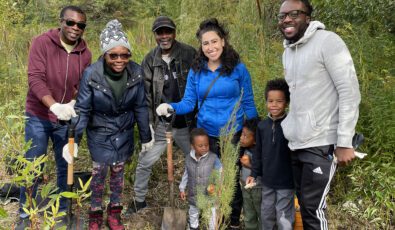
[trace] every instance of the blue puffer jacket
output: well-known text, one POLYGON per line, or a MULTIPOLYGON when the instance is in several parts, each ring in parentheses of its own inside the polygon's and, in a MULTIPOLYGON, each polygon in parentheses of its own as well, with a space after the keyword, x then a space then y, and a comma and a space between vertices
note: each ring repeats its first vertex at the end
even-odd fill
POLYGON ((100 59, 85 70, 81 81, 77 100, 76 107, 80 112, 80 119, 76 126, 76 141, 78 142, 82 135, 83 130, 86 128, 88 140, 88 145, 93 161, 102 163, 113 164, 126 161, 132 155, 134 148, 134 125, 137 121, 141 142, 144 143, 149 142, 151 138, 149 126, 149 119, 148 108, 145 96, 144 87, 144 82, 141 67, 134 62, 130 61, 126 69, 128 73, 127 87, 120 102, 116 103, 110 87, 105 78, 104 73, 104 59, 100 59))
POLYGON ((202 106, 201 103, 211 82, 218 76, 221 66, 214 72, 208 69, 207 65, 199 72, 195 72, 191 69, 188 75, 187 84, 183 99, 179 102, 170 104, 175 110, 177 114, 185 114, 191 112, 194 108, 197 100, 199 109, 197 120, 197 126, 205 129, 210 136, 216 137, 220 136, 220 131, 227 123, 230 118, 234 107, 239 100, 243 89, 243 95, 240 101, 240 105, 236 115, 236 131, 241 130, 245 114, 248 120, 258 116, 254 101, 250 75, 246 67, 243 63, 238 63, 235 67, 230 75, 221 75, 219 79, 215 82, 202 106))

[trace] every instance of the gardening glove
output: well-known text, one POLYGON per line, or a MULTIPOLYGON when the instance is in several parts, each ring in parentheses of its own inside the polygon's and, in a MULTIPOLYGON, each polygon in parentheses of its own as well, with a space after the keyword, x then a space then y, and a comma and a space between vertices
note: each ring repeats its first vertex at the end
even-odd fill
POLYGON ((142 152, 145 152, 149 150, 153 147, 155 141, 154 140, 153 138, 151 141, 147 143, 143 143, 142 146, 142 152))
POLYGON ((66 105, 70 106, 72 108, 72 112, 71 117, 70 119, 76 117, 77 117, 77 115, 75 111, 74 107, 76 103, 76 100, 72 99, 74 100, 72 100, 68 103, 66 105))
POLYGON ((60 121, 61 120, 66 120, 66 121, 71 119, 71 117, 75 117, 77 116, 73 107, 75 103, 73 100, 67 104, 64 104, 56 103, 50 106, 50 111, 54 113, 60 121))
POLYGON ((142 149, 141 153, 144 153, 153 147, 155 141, 154 132, 155 134, 152 124, 149 124, 151 135, 151 141, 146 143, 142 143, 142 149))
POLYGON ((168 117, 172 115, 168 112, 168 109, 173 109, 172 106, 166 103, 164 103, 160 104, 156 109, 156 112, 158 116, 164 116, 168 117))
MULTIPOLYGON (((72 100, 68 103, 66 104, 69 105, 74 109, 75 103, 76 105, 76 100, 72 99, 74 100, 72 100)), ((72 116, 75 117, 77 116, 72 116)))
MULTIPOLYGON (((71 155, 69 151, 69 146, 67 143, 63 148, 62 155, 64 159, 65 159, 68 164, 71 164, 73 161, 71 155)), ((78 146, 75 142, 74 144, 74 157, 77 157, 78 155, 78 146)))

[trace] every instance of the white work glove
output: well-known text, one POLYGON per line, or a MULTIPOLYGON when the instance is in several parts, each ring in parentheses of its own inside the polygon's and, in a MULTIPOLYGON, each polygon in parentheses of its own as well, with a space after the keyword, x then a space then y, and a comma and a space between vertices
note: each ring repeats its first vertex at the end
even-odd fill
MULTIPOLYGON (((66 104, 69 105, 74 109, 75 103, 76 105, 76 100, 72 99, 74 100, 72 100, 68 103, 66 104)), ((74 117, 75 117, 75 116, 74 115, 74 117)))
POLYGON ((151 140, 151 141, 147 143, 143 143, 142 146, 142 152, 145 152, 149 150, 153 147, 154 143, 154 140, 151 140))
POLYGON ((143 143, 142 146, 142 148, 141 153, 144 153, 153 147, 155 140, 154 136, 155 132, 151 123, 149 126, 150 127, 151 135, 151 141, 147 143, 143 143))
MULTIPOLYGON (((69 151, 69 144, 67 144, 63 147, 62 154, 63 158, 65 159, 68 164, 70 164, 74 161, 73 160, 69 151)), ((74 144, 74 157, 76 158, 78 155, 78 146, 75 142, 74 144)))
POLYGON ((172 115, 168 112, 168 109, 173 109, 171 105, 166 103, 163 103, 161 104, 156 108, 156 112, 158 116, 164 116, 168 117, 172 115))
POLYGON ((60 121, 61 120, 69 120, 72 118, 70 117, 75 117, 77 116, 74 109, 75 100, 73 100, 66 104, 64 104, 56 103, 49 107, 50 111, 54 113, 60 121))

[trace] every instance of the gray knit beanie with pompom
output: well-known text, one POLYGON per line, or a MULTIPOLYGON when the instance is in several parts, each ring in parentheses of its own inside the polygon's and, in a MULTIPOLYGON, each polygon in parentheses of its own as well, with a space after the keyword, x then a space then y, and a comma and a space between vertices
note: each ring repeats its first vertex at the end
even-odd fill
POLYGON ((103 54, 107 52, 109 50, 113 48, 118 46, 122 46, 130 50, 131 52, 131 48, 126 34, 122 29, 122 24, 116 19, 115 19, 108 22, 105 29, 101 32, 100 37, 100 46, 102 53, 103 54))

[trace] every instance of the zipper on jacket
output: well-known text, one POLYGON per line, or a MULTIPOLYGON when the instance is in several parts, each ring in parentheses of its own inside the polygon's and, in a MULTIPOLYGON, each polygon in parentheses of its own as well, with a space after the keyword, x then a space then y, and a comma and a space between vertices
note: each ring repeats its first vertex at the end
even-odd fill
POLYGON ((275 134, 275 121, 273 121, 272 126, 272 143, 275 143, 275 136, 274 138, 275 134))
MULTIPOLYGON (((177 76, 176 81, 178 92, 180 100, 181 101, 183 97, 183 96, 180 89, 180 84, 179 79, 182 78, 182 59, 178 60, 180 61, 174 59, 174 63, 176 75, 177 76)), ((191 124, 192 123, 188 121, 187 114, 186 114, 184 115, 183 116, 184 120, 187 127, 189 127, 191 124)), ((183 88, 184 88, 184 92, 185 94, 186 83, 183 88)))
POLYGON ((298 45, 296 45, 296 50, 295 57, 293 59, 293 66, 294 70, 293 77, 293 83, 292 87, 295 91, 296 87, 296 71, 297 71, 296 67, 296 63, 295 59, 296 61, 296 57, 298 54, 298 45))
POLYGON ((67 87, 68 74, 69 62, 69 58, 70 54, 68 52, 67 56, 66 67, 66 73, 64 85, 64 93, 60 103, 63 104, 63 102, 65 98, 67 87))

